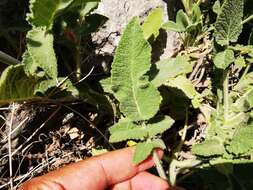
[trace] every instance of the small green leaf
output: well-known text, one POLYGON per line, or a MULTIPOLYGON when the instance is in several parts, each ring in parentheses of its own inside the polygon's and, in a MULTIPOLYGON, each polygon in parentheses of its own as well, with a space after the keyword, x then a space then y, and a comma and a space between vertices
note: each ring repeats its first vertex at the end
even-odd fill
POLYGON ((197 144, 193 145, 192 149, 192 153, 199 156, 209 157, 210 156, 214 156, 223 155, 225 153, 225 149, 223 145, 219 140, 215 139, 209 139, 211 140, 206 140, 202 143, 201 144, 197 144))
POLYGON ((34 88, 37 82, 33 77, 27 77, 24 71, 24 65, 18 64, 20 65, 11 66, 7 67, 3 72, 0 79, 0 103, 9 103, 15 101, 32 99, 34 96, 34 88))
POLYGON ((215 36, 217 43, 223 46, 225 45, 229 45, 229 42, 236 42, 238 38, 242 31, 242 27, 243 9, 243 0, 225 0, 221 8, 220 14, 218 16, 215 25, 215 36))
POLYGON ((235 66, 238 68, 242 68, 246 66, 246 64, 245 59, 241 56, 240 56, 236 58, 235 61, 235 66))
POLYGON ((189 62, 189 58, 186 56, 177 56, 176 58, 172 58, 165 60, 160 61, 155 64, 157 66, 152 68, 151 69, 150 74, 150 78, 152 78, 152 83, 156 86, 158 87, 165 83, 171 78, 173 78, 179 75, 190 73, 192 70, 192 66, 189 62))
POLYGON ((189 18, 186 13, 182 10, 179 10, 177 13, 176 19, 176 23, 182 28, 185 28, 186 29, 191 23, 189 18))
POLYGON ((150 137, 154 137, 158 134, 161 134, 167 130, 173 125, 174 121, 173 119, 168 116, 163 117, 165 118, 157 118, 150 121, 147 125, 148 136, 150 137))
POLYGON ((147 142, 142 142, 144 143, 138 143, 135 149, 133 160, 134 164, 136 164, 136 165, 140 163, 146 159, 147 159, 147 158, 151 153, 153 149, 154 148, 152 144, 147 142))
POLYGON ((137 140, 142 139, 144 139, 148 135, 147 131, 143 128, 135 124, 127 119, 123 119, 121 120, 110 128, 109 130, 111 134, 109 141, 113 143, 133 139, 137 140))
POLYGON ((135 149, 133 160, 134 164, 138 164, 145 160, 151 153, 154 148, 160 148, 164 149, 165 147, 164 143, 160 140, 156 139, 148 142, 144 142, 138 143, 135 149))
POLYGON ((172 21, 169 21, 165 23, 162 25, 162 28, 165 30, 179 32, 183 32, 187 29, 183 27, 183 26, 172 21))
POLYGON ((250 154, 250 153, 253 149, 253 126, 248 126, 246 127, 242 127, 236 134, 229 145, 226 148, 229 152, 235 154, 235 155, 246 154, 250 154))
POLYGON ((183 76, 179 76, 175 78, 170 80, 166 85, 171 86, 169 87, 174 87, 179 89, 182 90, 189 99, 193 99, 194 97, 198 95, 198 94, 193 85, 191 81, 185 77, 183 76))
POLYGON ((149 39, 153 34, 155 40, 159 34, 159 30, 161 27, 163 19, 163 9, 161 8, 156 8, 150 13, 144 22, 142 26, 144 37, 145 39, 149 39))
POLYGON ((57 77, 57 62, 53 46, 53 35, 51 34, 46 34, 45 30, 41 28, 35 28, 27 33, 27 50, 24 54, 22 63, 24 64, 26 74, 29 75, 37 77, 46 77, 56 79, 57 77))
POLYGON ((145 39, 138 19, 134 17, 127 26, 122 36, 113 61, 112 66, 112 87, 115 87, 114 96, 119 100, 120 104, 120 110, 124 113, 126 117, 131 119, 135 121, 141 120, 145 120, 149 119, 155 115, 158 111, 161 99, 159 92, 148 80, 144 75, 149 71, 151 64, 150 65, 151 53, 151 48, 149 44, 145 39))
POLYGON ((213 6, 213 12, 217 14, 217 15, 221 14, 222 11, 221 6, 220 0, 216 0, 213 6))
POLYGON ((202 15, 200 7, 196 4, 194 4, 192 10, 193 14, 192 12, 193 16, 192 14, 192 23, 195 24, 199 24, 197 23, 201 22, 202 18, 202 15))
POLYGON ((222 69, 226 69, 230 64, 234 62, 235 58, 234 57, 234 52, 232 51, 233 50, 227 49, 226 50, 217 54, 214 58, 214 63, 217 68, 222 69))

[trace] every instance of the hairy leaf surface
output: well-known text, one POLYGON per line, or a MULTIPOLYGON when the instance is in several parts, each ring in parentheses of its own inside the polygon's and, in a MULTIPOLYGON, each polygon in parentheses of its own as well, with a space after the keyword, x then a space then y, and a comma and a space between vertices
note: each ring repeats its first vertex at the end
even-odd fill
POLYGON ((154 148, 160 148, 164 149, 165 147, 164 148, 164 143, 163 143, 159 140, 156 139, 148 142, 138 143, 135 150, 133 160, 134 164, 138 164, 145 160, 151 153, 154 148))
POLYGON ((23 61, 22 61, 25 66, 25 71, 27 75, 29 75, 39 77, 46 77, 56 79, 57 77, 57 62, 53 46, 53 35, 51 34, 46 34, 45 30, 41 28, 35 28, 27 33, 27 50, 24 54, 23 57, 23 61))
POLYGON ((248 154, 250 153, 248 152, 253 150, 253 126, 248 126, 240 129, 239 132, 236 133, 230 145, 225 148, 230 152, 236 155, 244 154, 248 154))
POLYGON ((21 65, 11 66, 7 67, 3 72, 0 79, 0 103, 6 103, 14 101, 29 99, 30 99, 35 96, 34 95, 34 88, 36 84, 36 79, 27 77, 24 71, 24 65, 19 64, 21 65))
POLYGON ((222 69, 226 69, 230 64, 234 62, 235 58, 234 57, 234 52, 232 50, 228 49, 226 49, 226 50, 217 54, 214 59, 214 63, 217 68, 222 69))
POLYGON ((132 139, 138 140, 141 139, 145 139, 143 138, 147 137, 147 131, 142 127, 138 126, 129 120, 127 119, 123 119, 121 120, 109 129, 109 130, 111 134, 109 141, 113 143, 115 142, 119 142, 132 139))
POLYGON ((215 24, 215 36, 217 43, 218 43, 223 46, 225 45, 229 45, 229 42, 236 42, 238 38, 242 31, 242 24, 241 24, 243 16, 243 0, 225 0, 221 8, 220 14, 218 15, 217 20, 215 24))
POLYGON ((212 139, 208 140, 205 140, 203 143, 199 144, 195 144, 192 148, 192 152, 197 155, 206 157, 213 156, 221 155, 225 153, 225 149, 222 143, 220 142, 216 139, 212 139))
POLYGON ((36 27, 45 27, 49 28, 52 25, 54 16, 58 7, 60 4, 61 0, 31 0, 30 3, 30 11, 31 13, 27 15, 27 19, 30 23, 31 24, 36 27))
POLYGON ((150 75, 153 84, 158 87, 165 83, 171 78, 173 78, 179 75, 184 74, 190 73, 192 70, 192 65, 188 62, 189 58, 186 56, 177 56, 176 58, 172 58, 160 61, 155 64, 156 67, 151 68, 150 75))
POLYGON ((154 137, 159 134, 161 134, 167 130, 173 125, 174 121, 173 119, 168 116, 164 116, 166 117, 159 119, 161 118, 157 118, 160 120, 155 119, 152 122, 147 125, 148 136, 150 137, 154 137))
POLYGON ((158 91, 148 80, 144 75, 150 70, 151 48, 149 44, 145 39, 138 19, 134 17, 127 26, 122 36, 113 61, 112 66, 112 89, 116 98, 120 101, 120 110, 129 118, 133 120, 146 120, 150 118, 155 115, 159 108, 160 103, 161 99, 158 91))

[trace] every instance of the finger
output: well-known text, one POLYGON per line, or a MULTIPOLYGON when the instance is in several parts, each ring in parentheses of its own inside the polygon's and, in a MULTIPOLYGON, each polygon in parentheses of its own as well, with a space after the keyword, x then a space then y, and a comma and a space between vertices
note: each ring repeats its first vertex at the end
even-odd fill
POLYGON ((169 186, 167 182, 164 180, 147 172, 141 172, 129 180, 125 181, 115 185, 110 189, 112 190, 169 190, 169 186))
MULTIPOLYGON (((44 176, 33 179, 24 184, 23 190, 30 190, 29 187, 33 187, 34 190, 40 189, 41 190, 48 190, 44 187, 50 186, 53 186, 52 190, 83 190, 87 189, 94 190, 101 190, 111 185, 122 182, 134 176, 138 173, 147 169, 154 165, 152 158, 149 158, 139 165, 134 165, 132 161, 134 151, 133 147, 110 152, 100 156, 91 158, 86 160, 75 163, 58 170, 50 173, 44 176), (44 188, 36 188, 37 187, 42 187, 44 188)), ((159 156, 162 157, 162 150, 157 150, 159 156)))

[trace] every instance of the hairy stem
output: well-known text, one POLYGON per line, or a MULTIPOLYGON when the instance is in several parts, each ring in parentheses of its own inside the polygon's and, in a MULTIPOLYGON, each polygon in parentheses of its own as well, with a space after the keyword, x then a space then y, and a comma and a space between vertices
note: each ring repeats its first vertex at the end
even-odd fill
POLYGON ((161 178, 167 180, 167 177, 163 168, 160 160, 158 156, 156 151, 153 151, 153 160, 155 164, 156 168, 156 169, 158 173, 161 178))
POLYGON ((224 119, 227 120, 229 112, 229 86, 228 88, 229 82, 229 71, 227 68, 224 72, 223 77, 223 98, 224 114, 224 119))

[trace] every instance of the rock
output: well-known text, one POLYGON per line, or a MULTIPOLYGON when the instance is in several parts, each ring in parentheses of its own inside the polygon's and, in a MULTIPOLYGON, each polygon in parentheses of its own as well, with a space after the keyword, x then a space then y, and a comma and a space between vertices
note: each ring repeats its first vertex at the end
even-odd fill
MULTIPOLYGON (((164 22, 168 21, 168 13, 167 3, 162 0, 102 0, 97 8, 96 13, 101 14, 109 18, 107 22, 98 32, 93 35, 93 41, 100 45, 104 42, 102 48, 98 50, 98 53, 106 54, 112 55, 120 40, 120 36, 128 22, 135 16, 139 16, 143 20, 148 14, 151 10, 157 7, 162 7, 164 10, 164 22)), ((163 59, 169 57, 174 54, 175 48, 177 45, 177 34, 173 32, 167 32, 167 35, 165 35, 165 39, 160 40, 167 45, 163 51, 162 55, 158 56, 163 59)))

